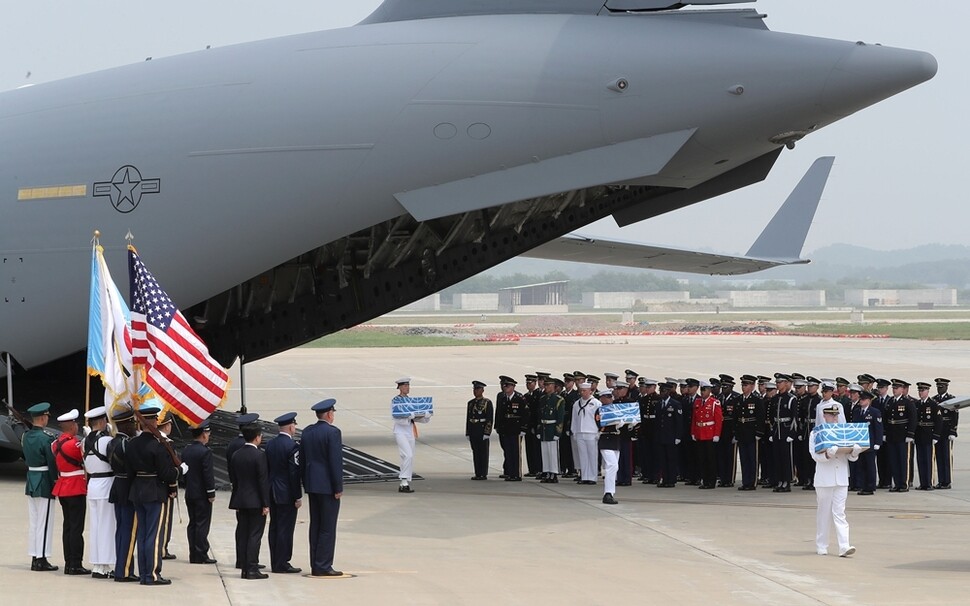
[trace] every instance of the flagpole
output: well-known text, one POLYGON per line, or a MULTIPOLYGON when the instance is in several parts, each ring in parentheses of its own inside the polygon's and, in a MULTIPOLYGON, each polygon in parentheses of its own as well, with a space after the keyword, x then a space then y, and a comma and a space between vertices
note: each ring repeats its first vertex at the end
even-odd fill
POLYGON ((245 381, 245 366, 244 355, 240 355, 240 379, 241 401, 241 406, 239 414, 247 414, 245 381))
POLYGON ((5 352, 7 372, 7 401, 9 409, 13 409, 14 404, 13 397, 13 375, 12 358, 10 352, 5 352))
MULTIPOLYGON (((86 367, 85 372, 85 408, 84 412, 87 413, 90 409, 90 382, 91 377, 86 367)), ((100 230, 95 230, 93 234, 92 245, 92 255, 96 254, 97 247, 99 246, 99 239, 101 234, 100 230)))

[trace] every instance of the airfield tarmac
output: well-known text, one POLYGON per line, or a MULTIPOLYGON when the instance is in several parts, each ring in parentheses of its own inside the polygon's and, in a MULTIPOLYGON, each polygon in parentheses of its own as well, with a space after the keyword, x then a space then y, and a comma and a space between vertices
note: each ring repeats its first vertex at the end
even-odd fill
MULTIPOLYGON (((914 381, 948 376, 956 394, 970 393, 970 342, 744 336, 666 336, 626 338, 526 339, 515 345, 381 349, 298 349, 246 366, 246 405, 266 420, 295 409, 302 428, 312 419, 308 407, 326 396, 338 398, 336 424, 342 429, 345 443, 397 464, 388 408, 396 377, 412 376, 412 395, 434 395, 436 414, 430 425, 422 425, 415 460, 415 495, 397 494, 396 483, 349 485, 342 501, 335 566, 355 578, 328 580, 276 574, 261 582, 242 580, 232 567, 234 515, 227 507, 228 493, 218 493, 210 538, 217 566, 187 564, 183 523, 176 522, 170 548, 180 559, 164 562, 163 575, 174 580, 170 587, 145 587, 28 571, 22 465, 0 466, 0 527, 6 530, 0 556, 0 576, 5 602, 49 601, 59 594, 79 605, 129 600, 142 605, 188 599, 209 605, 282 603, 429 604, 965 604, 970 560, 970 452, 961 439, 956 440, 953 490, 848 497, 848 517, 857 554, 848 559, 814 554, 815 494, 796 489, 790 494, 685 487, 663 490, 641 484, 617 489, 618 506, 601 505, 602 486, 500 481, 501 449, 493 438, 489 482, 471 482, 471 454, 463 436, 465 407, 473 378, 490 383, 485 393, 494 399, 498 374, 518 376, 532 370, 605 372, 633 368, 653 378, 799 371, 818 376, 852 376, 862 372, 914 381)), ((299 511, 293 565, 308 570, 306 511, 299 511)), ((234 390, 228 409, 239 408, 239 369, 234 369, 234 390)), ((53 563, 62 566, 58 510, 53 563)), ((269 563, 268 547, 264 539, 261 561, 269 563)))

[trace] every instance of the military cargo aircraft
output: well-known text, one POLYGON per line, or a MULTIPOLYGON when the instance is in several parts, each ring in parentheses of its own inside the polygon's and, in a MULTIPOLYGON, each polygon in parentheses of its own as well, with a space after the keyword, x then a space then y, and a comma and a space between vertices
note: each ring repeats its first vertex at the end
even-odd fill
MULTIPOLYGON (((222 364, 256 360, 388 312, 507 260, 551 243, 543 256, 575 259, 585 243, 591 256, 650 268, 655 249, 567 235, 608 215, 623 227, 764 180, 781 152, 809 134, 935 76, 938 63, 927 53, 771 31, 754 8, 732 6, 684 10, 687 5, 737 5, 741 0, 388 0, 357 26, 210 49, 0 93, 0 352, 7 358, 0 375, 14 374, 18 402, 49 400, 77 406, 82 396, 91 234, 98 228, 116 276, 123 276, 125 235, 130 229, 144 259, 222 364)), ((790 226, 772 224, 748 261, 690 263, 689 251, 661 251, 681 269, 731 273, 797 261, 799 250, 776 246, 790 226)))

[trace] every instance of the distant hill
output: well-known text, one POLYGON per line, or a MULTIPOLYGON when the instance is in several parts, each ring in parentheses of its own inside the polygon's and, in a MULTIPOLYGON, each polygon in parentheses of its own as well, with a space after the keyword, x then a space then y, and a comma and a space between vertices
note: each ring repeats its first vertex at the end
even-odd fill
POLYGON ((824 263, 833 266, 881 268, 963 259, 970 260, 970 246, 931 244, 903 250, 880 251, 854 245, 837 244, 820 248, 807 256, 815 262, 820 264, 824 263))

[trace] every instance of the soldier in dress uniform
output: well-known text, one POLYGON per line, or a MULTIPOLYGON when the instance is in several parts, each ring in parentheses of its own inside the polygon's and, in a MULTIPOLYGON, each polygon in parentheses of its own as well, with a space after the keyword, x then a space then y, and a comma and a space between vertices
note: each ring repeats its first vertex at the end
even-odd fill
POLYGON ((267 443, 266 450, 270 503, 269 543, 272 573, 300 573, 302 569, 290 565, 293 549, 293 539, 297 518, 297 513, 302 505, 301 471, 300 467, 299 444, 294 437, 297 429, 296 412, 288 412, 273 419, 279 428, 279 434, 267 443))
POLYGON ((86 500, 87 488, 83 462, 83 453, 80 441, 77 436, 79 412, 76 408, 57 417, 62 433, 52 444, 59 476, 53 487, 52 493, 60 502, 64 516, 63 529, 63 542, 65 565, 64 573, 68 575, 90 575, 92 571, 83 567, 84 540, 83 535, 86 513, 86 500))
POLYGON ((845 414, 851 418, 849 389, 851 382, 842 377, 838 377, 835 379, 836 389, 834 399, 842 404, 845 414))
POLYGON ((543 475, 541 482, 546 483, 558 483, 557 475, 560 468, 558 458, 558 443, 562 434, 566 414, 565 407, 565 400, 558 392, 564 385, 563 381, 557 378, 546 377, 544 386, 546 391, 538 401, 538 419, 539 437, 541 450, 543 475))
MULTIPOLYGON (((426 423, 430 422, 430 416, 424 415, 418 418, 412 413, 408 418, 394 418, 393 433, 399 450, 400 466, 399 478, 400 482, 398 493, 410 493, 414 492, 410 485, 413 475, 413 461, 417 431, 416 423, 426 423)), ((398 397, 409 397, 411 377, 402 377, 395 382, 399 392, 398 397)))
POLYGON ((619 376, 617 373, 609 372, 604 372, 605 384, 605 388, 613 391, 617 383, 619 376))
POLYGON ((252 580, 265 579, 269 576, 259 570, 259 552, 270 504, 267 456, 259 447, 262 437, 262 430, 256 423, 242 427, 242 434, 246 444, 234 453, 229 468, 232 491, 229 502, 229 508, 236 511, 236 524, 235 537, 237 560, 241 565, 241 578, 252 580))
POLYGON ((852 423, 869 423, 870 448, 862 453, 856 463, 854 474, 856 478, 853 482, 858 489, 857 494, 861 496, 870 496, 874 494, 877 480, 876 471, 876 453, 882 448, 884 431, 881 411, 870 405, 875 395, 868 391, 860 391, 859 396, 859 406, 853 410, 852 423))
POLYGON ((655 484, 660 481, 661 473, 661 468, 659 464, 661 454, 657 440, 657 420, 662 397, 657 393, 658 381, 641 376, 638 381, 640 395, 638 401, 640 412, 640 422, 637 428, 637 444, 641 474, 640 479, 643 484, 655 484))
POLYGON ((23 457, 27 467, 25 492, 28 504, 28 553, 32 556, 31 571, 53 571, 59 569, 47 560, 52 551, 54 516, 54 499, 52 490, 57 478, 57 468, 52 449, 53 436, 45 431, 49 420, 51 404, 44 402, 29 407, 27 412, 31 417, 32 427, 23 434, 21 441, 23 457))
MULTIPOLYGON (((834 394, 835 384, 827 382, 828 396, 819 395, 820 380, 812 376, 807 376, 805 380, 807 385, 804 402, 799 404, 804 407, 806 428, 808 433, 805 439, 807 443, 807 437, 821 419, 823 413, 818 406, 825 396, 830 406, 834 404, 839 411, 837 423, 846 423, 845 415, 840 404, 831 399, 831 395, 834 394)), ((803 485, 803 490, 814 490, 814 483, 816 460, 809 452, 803 451, 804 459, 805 481, 803 485)))
POLYGON ((107 413, 105 405, 87 411, 84 416, 88 420, 90 431, 83 441, 84 465, 88 477, 87 494, 87 506, 89 513, 90 560, 92 564, 92 577, 99 579, 112 578, 116 560, 115 545, 116 522, 113 507, 109 501, 114 476, 108 455, 108 446, 113 438, 107 430, 107 413))
POLYGON ((678 448, 682 440, 684 424, 682 403, 676 396, 677 383, 668 379, 662 385, 662 390, 657 411, 656 432, 653 439, 657 446, 658 459, 657 465, 660 470, 660 477, 657 487, 675 487, 678 476, 679 455, 678 448))
POLYGON ((598 472, 597 449, 599 429, 595 416, 601 402, 593 396, 593 389, 591 384, 587 382, 580 385, 580 397, 574 404, 571 412, 573 433, 579 455, 578 469, 580 473, 579 484, 588 485, 595 485, 598 472))
POLYGON ((255 413, 246 413, 248 414, 238 415, 236 419, 236 423, 240 430, 239 434, 228 443, 225 454, 227 462, 227 468, 231 462, 231 458, 234 453, 246 443, 241 431, 244 426, 254 423, 259 419, 259 415, 255 413))
POLYGON ((116 582, 139 582, 140 578, 134 572, 135 542, 133 538, 136 532, 135 525, 135 508, 130 499, 131 484, 127 462, 127 448, 129 440, 136 435, 136 427, 133 410, 129 405, 114 412, 111 418, 117 432, 110 442, 107 450, 114 478, 109 495, 109 502, 113 505, 116 525, 115 540, 115 550, 116 558, 113 577, 116 582))
POLYGON ((735 421, 734 433, 741 465, 742 477, 741 485, 737 490, 744 491, 756 490, 758 455, 758 448, 765 433, 765 405, 763 399, 755 390, 756 376, 747 374, 740 377, 742 391, 734 408, 735 421))
POLYGON ((769 439, 772 443, 772 457, 774 464, 774 472, 773 476, 776 484, 772 492, 790 492, 792 475, 792 445, 797 435, 797 398, 791 393, 792 377, 783 373, 779 373, 774 376, 779 392, 771 398, 769 404, 772 420, 771 435, 769 439))
POLYGON ((311 576, 333 577, 342 576, 343 572, 333 569, 335 549, 336 529, 343 489, 342 435, 339 429, 333 425, 336 399, 325 399, 310 408, 316 413, 317 423, 306 428, 302 435, 300 457, 304 489, 309 498, 310 522, 309 535, 311 576))
MULTIPOLYGON (((852 423, 856 417, 857 410, 861 407, 860 396, 862 389, 860 385, 856 384, 849 384, 847 388, 848 397, 846 402, 841 402, 836 396, 835 400, 840 401, 847 417, 852 423)), ((849 463, 850 482, 849 491, 857 491, 861 490, 861 485, 859 484, 860 472, 858 468, 863 458, 861 455, 859 460, 849 463)))
POLYGON ((725 374, 720 374, 719 379, 721 390, 718 398, 721 404, 723 419, 721 434, 721 438, 716 447, 718 485, 724 487, 733 487, 735 482, 737 454, 736 421, 741 394, 734 391, 735 381, 733 376, 725 374))
POLYGON ((884 413, 886 448, 889 452, 888 457, 893 486, 889 492, 908 492, 908 473, 910 444, 914 441, 916 425, 916 408, 912 400, 904 394, 903 387, 910 384, 900 379, 892 379, 892 383, 894 395, 886 404, 886 409, 884 413))
MULTIPOLYGON (((871 405, 879 410, 884 420, 884 425, 888 433, 888 423, 889 419, 888 408, 890 397, 888 393, 891 382, 883 378, 871 380, 870 388, 867 388, 866 383, 860 380, 860 384, 863 389, 872 389, 875 396, 871 405)), ((878 479, 877 488, 887 489, 892 487, 892 479, 889 461, 889 448, 888 443, 877 454, 877 463, 878 479)), ((864 380, 872 379, 872 375, 862 375, 864 380)))
MULTIPOLYGON (((609 505, 618 504, 614 496, 617 484, 618 459, 620 452, 620 428, 614 425, 599 428, 599 436, 597 442, 598 449, 603 462, 604 492, 602 502, 609 505)), ((609 406, 613 403, 613 394, 611 389, 603 389, 595 393, 601 405, 609 406)), ((602 406, 597 408, 594 414, 595 423, 599 426, 602 406)))
POLYGON ((560 470, 563 478, 576 478, 576 473, 574 450, 574 445, 572 440, 571 413, 572 406, 579 396, 578 388, 576 386, 576 376, 572 373, 563 373, 564 387, 561 394, 565 401, 566 411, 563 432, 559 442, 560 470))
POLYGON ((807 486, 811 480, 807 470, 808 462, 812 457, 806 446, 810 430, 808 424, 808 416, 809 398, 807 392, 807 382, 803 375, 792 374, 793 381, 792 385, 797 407, 796 417, 797 431, 793 445, 792 458, 797 480, 795 486, 807 486))
POLYGON ((939 404, 929 396, 930 384, 925 382, 917 382, 918 399, 916 403, 917 413, 917 424, 914 439, 916 454, 916 459, 919 472, 919 490, 933 490, 932 478, 933 468, 933 447, 938 443, 942 421, 938 412, 939 404))
POLYGON ((773 379, 764 384, 764 393, 763 400, 765 407, 765 423, 763 427, 763 439, 759 449, 759 485, 765 487, 777 487, 777 481, 775 477, 774 448, 772 437, 772 431, 774 424, 774 416, 775 412, 770 405, 771 399, 778 393, 777 386, 773 379))
MULTIPOLYGON (((958 411, 954 409, 949 409, 939 406, 938 413, 941 419, 940 426, 940 432, 936 446, 936 456, 938 476, 938 483, 934 488, 939 489, 951 489, 951 466, 952 462, 951 453, 952 443, 957 437, 957 429, 959 417, 958 411)), ((950 380, 946 378, 936 378, 935 382, 938 394, 933 397, 939 405, 954 397, 948 393, 950 380)))
POLYGON ((193 440, 182 450, 181 459, 189 468, 184 478, 185 486, 184 496, 188 518, 188 523, 186 528, 189 562, 193 564, 213 564, 217 561, 209 556, 210 545, 208 539, 212 516, 212 509, 216 494, 215 487, 213 463, 213 454, 208 445, 211 430, 208 418, 190 430, 193 440))
MULTIPOLYGON (((817 467, 813 481, 817 495, 817 523, 816 546, 818 555, 827 555, 829 541, 830 527, 835 525, 840 557, 849 557, 857 550, 849 543, 849 526, 845 516, 845 507, 848 490, 848 461, 858 459, 863 447, 855 444, 849 453, 840 453, 837 446, 823 448, 818 444, 819 432, 813 430, 808 441, 808 451, 817 463, 817 467)), ((829 406, 823 409, 824 424, 835 424, 838 420, 839 408, 830 401, 829 406)))
MULTIPOLYGON (((171 539, 173 524, 173 515, 178 496, 178 484, 170 486, 169 496, 165 503, 162 511, 163 543, 163 560, 172 560, 176 559, 176 555, 172 554, 169 549, 169 544, 171 539)), ((168 415, 165 419, 158 422, 157 427, 159 432, 167 442, 171 445, 172 441, 168 436, 171 431, 173 415, 168 415)))
POLYGON ((473 392, 473 398, 467 402, 465 435, 469 441, 473 456, 474 476, 470 479, 478 481, 487 479, 490 437, 494 420, 494 412, 493 405, 490 399, 484 397, 484 388, 488 386, 483 382, 477 380, 472 382, 473 392))
MULTIPOLYGON (((616 482, 618 486, 631 486, 634 472, 633 457, 633 435, 630 427, 624 427, 620 434, 620 442, 617 477, 616 482)), ((638 399, 630 396, 628 384, 620 380, 616 380, 612 392, 614 403, 635 403, 638 399)))
POLYGON ((713 489, 716 485, 717 469, 715 447, 720 440, 723 422, 723 415, 719 401, 712 394, 712 385, 706 381, 700 381, 699 388, 700 394, 694 401, 694 407, 691 436, 696 446, 696 451, 701 481, 699 488, 704 489, 713 489))
POLYGON ((767 385, 769 382, 773 382, 772 377, 770 377, 759 375, 757 378, 756 390, 759 395, 764 399, 766 398, 767 389, 767 385))
POLYGON ((175 465, 170 455, 151 431, 157 428, 157 419, 162 407, 155 398, 149 398, 139 408, 146 430, 128 441, 126 452, 127 475, 130 479, 131 485, 129 497, 135 509, 139 577, 141 585, 170 585, 171 581, 161 576, 163 541, 161 521, 163 506, 170 492, 171 485, 176 485, 180 474, 188 471, 188 466, 182 462, 181 469, 175 465))
POLYGON ((517 382, 511 376, 499 376, 502 391, 496 395, 495 430, 499 436, 504 455, 503 470, 503 478, 507 481, 521 481, 521 463, 520 459, 521 445, 520 435, 528 428, 529 416, 528 406, 523 396, 516 389, 517 382))
POLYGON ((537 436, 538 414, 538 400, 544 394, 544 389, 539 383, 538 374, 525 374, 526 386, 522 394, 523 398, 526 402, 528 410, 525 425, 524 447, 526 462, 526 470, 525 477, 535 477, 541 473, 542 462, 539 441, 537 436))
MULTIPOLYGON (((686 378, 681 381, 681 397, 685 426, 682 431, 684 436, 688 438, 692 437, 693 427, 692 418, 694 413, 696 400, 700 397, 696 394, 700 384, 697 378, 686 378)), ((687 439, 680 446, 681 459, 680 472, 684 479, 685 484, 689 486, 696 486, 700 484, 699 480, 700 476, 698 466, 695 443, 692 439, 687 439)))

